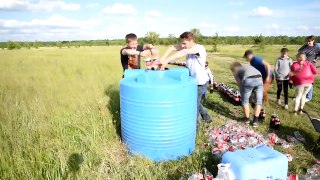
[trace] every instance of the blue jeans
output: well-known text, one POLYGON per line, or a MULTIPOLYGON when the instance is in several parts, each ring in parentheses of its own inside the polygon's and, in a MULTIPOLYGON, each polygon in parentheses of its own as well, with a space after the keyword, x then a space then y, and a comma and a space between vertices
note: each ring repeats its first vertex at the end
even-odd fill
POLYGON ((249 103, 249 99, 252 94, 254 92, 255 102, 257 105, 262 105, 263 99, 263 82, 262 78, 248 78, 243 81, 243 82, 240 89, 242 105, 248 104, 249 103))
POLYGON ((201 115, 202 119, 206 121, 210 121, 212 120, 210 116, 206 110, 201 103, 202 96, 205 89, 206 91, 207 87, 207 84, 203 84, 205 85, 198 85, 198 95, 197 104, 198 109, 197 113, 198 112, 197 116, 198 118, 199 114, 201 115))
POLYGON ((310 90, 309 91, 306 96, 307 99, 311 100, 313 96, 313 85, 312 85, 310 90))

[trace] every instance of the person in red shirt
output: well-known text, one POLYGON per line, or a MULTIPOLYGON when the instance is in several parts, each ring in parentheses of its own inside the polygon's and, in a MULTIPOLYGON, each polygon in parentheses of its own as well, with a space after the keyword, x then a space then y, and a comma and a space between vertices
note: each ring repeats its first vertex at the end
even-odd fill
POLYGON ((296 55, 297 61, 293 63, 291 67, 290 78, 296 90, 295 106, 294 111, 294 112, 296 116, 299 109, 299 114, 301 114, 306 101, 306 95, 309 91, 311 87, 314 82, 315 75, 317 74, 317 70, 315 66, 309 61, 306 61, 306 56, 305 54, 300 52, 296 55))

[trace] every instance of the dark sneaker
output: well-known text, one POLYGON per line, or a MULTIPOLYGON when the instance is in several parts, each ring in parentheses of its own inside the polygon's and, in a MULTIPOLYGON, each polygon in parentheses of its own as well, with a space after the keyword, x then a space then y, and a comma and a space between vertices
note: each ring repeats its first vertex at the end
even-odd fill
POLYGON ((250 119, 249 118, 245 118, 244 121, 246 125, 249 125, 250 123, 250 119))

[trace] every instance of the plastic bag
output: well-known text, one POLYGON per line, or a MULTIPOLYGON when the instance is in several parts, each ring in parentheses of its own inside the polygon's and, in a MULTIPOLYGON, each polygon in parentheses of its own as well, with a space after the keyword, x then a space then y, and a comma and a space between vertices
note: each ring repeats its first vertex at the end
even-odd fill
POLYGON ((229 163, 225 164, 218 164, 218 174, 216 178, 214 179, 219 180, 234 180, 235 178, 234 174, 230 167, 232 165, 229 163))

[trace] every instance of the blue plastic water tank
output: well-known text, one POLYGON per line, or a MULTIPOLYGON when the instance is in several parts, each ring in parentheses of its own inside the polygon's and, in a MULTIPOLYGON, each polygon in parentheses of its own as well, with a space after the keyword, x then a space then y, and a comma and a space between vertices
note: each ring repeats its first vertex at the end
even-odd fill
POLYGON ((248 148, 244 150, 237 150, 233 152, 226 152, 222 157, 222 163, 231 163, 231 168, 234 173, 237 180, 261 179, 259 180, 274 179, 284 180, 287 178, 288 168, 288 160, 286 156, 279 152, 267 146, 262 146, 254 148, 248 148))
POLYGON ((122 139, 128 148, 130 153, 142 155, 156 161, 160 161, 173 160, 183 156, 189 155, 195 150, 196 127, 197 105, 197 83, 195 79, 189 76, 189 71, 185 68, 175 68, 164 71, 136 70, 126 70, 124 77, 120 83, 121 129, 122 139))

